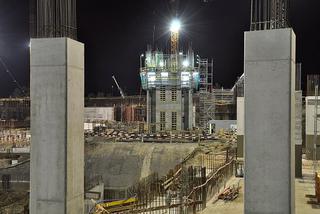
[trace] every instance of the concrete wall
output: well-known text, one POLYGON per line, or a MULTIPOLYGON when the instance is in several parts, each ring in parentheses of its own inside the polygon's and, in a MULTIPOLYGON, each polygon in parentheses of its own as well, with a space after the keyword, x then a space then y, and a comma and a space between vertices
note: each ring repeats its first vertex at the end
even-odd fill
POLYGON ((103 120, 114 121, 114 107, 85 107, 84 112, 85 110, 85 114, 84 117, 85 121, 90 121, 103 120))
POLYGON ((222 129, 227 130, 235 129, 236 125, 237 125, 237 121, 235 120, 210 120, 209 123, 210 126, 208 126, 212 129, 214 128, 216 132, 217 132, 222 129))
POLYGON ((169 169, 173 168, 192 152, 197 145, 193 144, 188 144, 146 143, 131 144, 127 143, 114 143, 96 142, 98 143, 86 146, 86 177, 89 181, 92 178, 102 176, 106 189, 125 189, 136 183, 141 179, 155 172, 159 173, 159 177, 168 173, 169 169))
POLYGON ((156 130, 160 132, 160 112, 166 112, 166 119, 165 130, 172 130, 172 112, 177 112, 177 126, 176 130, 184 130, 191 129, 193 125, 194 121, 193 104, 192 90, 177 90, 177 100, 172 102, 172 93, 170 88, 167 88, 165 94, 166 99, 163 101, 160 100, 160 89, 148 90, 147 93, 147 122, 150 124, 156 124, 156 130), (185 120, 182 120, 184 116, 185 120))
MULTIPOLYGON (((314 122, 315 108, 315 97, 313 96, 308 96, 304 99, 306 99, 306 118, 305 122, 306 142, 306 158, 310 160, 315 158, 314 157, 314 132, 315 126, 314 122)), ((317 138, 317 152, 316 157, 319 161, 320 159, 320 136, 319 136, 317 138)), ((317 123, 317 128, 318 136, 320 132, 320 121, 318 118, 317 123)), ((318 114, 320 114, 320 97, 318 97, 318 114)))
POLYGON ((49 39, 31 39, 31 46, 30 60, 31 72, 31 132, 32 136, 31 149, 31 179, 30 210, 32 214, 48 213, 46 214, 61 213, 75 214, 83 213, 84 193, 84 141, 83 137, 84 93, 84 45, 76 41, 65 38, 51 38, 49 39))
POLYGON ((182 112, 181 93, 181 90, 177 90, 177 100, 172 102, 171 97, 171 90, 169 89, 170 90, 166 90, 166 101, 161 101, 160 98, 160 90, 156 90, 156 115, 157 129, 159 132, 160 128, 160 112, 166 112, 166 130, 171 130, 172 122, 171 117, 172 119, 172 112, 177 112, 177 130, 179 130, 183 129, 182 126, 182 120, 181 116, 182 112))
POLYGON ((30 182, 30 161, 24 161, 16 165, 3 168, 0 169, 0 191, 3 191, 3 187, 2 184, 1 179, 3 175, 10 175, 10 190, 23 192, 24 191, 29 191, 30 187, 29 180, 30 182))
POLYGON ((245 125, 244 133, 245 143, 245 214, 272 214, 277 213, 286 214, 290 214, 294 213, 294 180, 295 112, 295 35, 292 29, 276 29, 278 30, 255 31, 245 33, 245 125))
POLYGON ((295 94, 295 140, 295 177, 301 178, 302 176, 302 91, 296 91, 295 94))

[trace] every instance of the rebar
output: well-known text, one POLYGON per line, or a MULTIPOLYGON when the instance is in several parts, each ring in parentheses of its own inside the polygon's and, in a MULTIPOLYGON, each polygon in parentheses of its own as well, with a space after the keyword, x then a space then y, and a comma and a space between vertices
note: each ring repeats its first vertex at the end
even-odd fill
POLYGON ((30 0, 30 33, 32 38, 40 38, 63 37, 68 37, 73 39, 77 39, 77 32, 76 9, 76 0, 30 0))
POLYGON ((250 27, 251 31, 262 30, 267 30, 274 29, 285 28, 289 27, 289 15, 288 17, 289 9, 289 0, 251 0, 251 25, 250 27))

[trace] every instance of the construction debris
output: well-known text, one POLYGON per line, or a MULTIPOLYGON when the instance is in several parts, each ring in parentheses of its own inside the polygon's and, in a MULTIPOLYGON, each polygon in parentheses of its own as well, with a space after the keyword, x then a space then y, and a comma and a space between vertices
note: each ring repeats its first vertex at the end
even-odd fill
POLYGON ((218 197, 218 199, 220 199, 226 201, 232 201, 236 199, 239 195, 239 193, 240 187, 238 182, 237 188, 235 185, 227 187, 218 197))

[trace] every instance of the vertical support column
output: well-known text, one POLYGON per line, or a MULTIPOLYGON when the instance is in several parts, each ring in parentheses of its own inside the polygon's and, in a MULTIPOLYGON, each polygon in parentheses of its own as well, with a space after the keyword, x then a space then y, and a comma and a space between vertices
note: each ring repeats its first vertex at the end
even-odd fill
POLYGON ((243 158, 244 154, 243 149, 244 151, 244 97, 237 97, 237 157, 242 158, 243 158))
POLYGON ((276 29, 278 30, 255 31, 245 33, 245 146, 245 214, 258 213, 265 214, 274 213, 290 214, 295 213, 294 204, 294 178, 295 174, 294 170, 295 122, 295 35, 292 29, 276 29))
POLYGON ((192 93, 190 89, 182 89, 183 99, 183 104, 182 102, 183 108, 182 106, 184 117, 184 126, 181 128, 184 130, 190 130, 192 129, 193 113, 193 106, 192 97, 192 93))
POLYGON ((301 178, 302 176, 302 91, 296 91, 295 94, 296 104, 295 108, 296 114, 296 118, 295 122, 296 122, 295 141, 295 177, 297 178, 301 178))
POLYGON ((31 39, 31 46, 30 60, 31 72, 31 132, 32 136, 31 149, 31 178, 30 211, 34 214, 43 214, 41 213, 54 214, 58 213, 65 214, 76 214, 83 213, 84 197, 84 129, 83 125, 84 109, 84 44, 67 38, 51 38, 49 39, 31 39))

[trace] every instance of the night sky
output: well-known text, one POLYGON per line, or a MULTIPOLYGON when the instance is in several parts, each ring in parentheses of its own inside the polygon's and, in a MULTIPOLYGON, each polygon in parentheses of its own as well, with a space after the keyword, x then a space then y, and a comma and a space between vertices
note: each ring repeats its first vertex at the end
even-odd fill
MULTIPOLYGON (((175 13, 171 5, 172 0, 120 0, 109 1, 95 0, 78 0, 78 40, 85 43, 85 74, 86 94, 101 92, 111 95, 113 82, 111 76, 115 75, 126 94, 139 94, 140 86, 138 72, 140 54, 144 52, 148 44, 152 44, 153 30, 155 25, 155 45, 159 48, 165 50, 169 48, 169 37, 168 26, 172 17, 175 13)), ((243 32, 249 30, 250 16, 250 0, 180 0, 178 14, 183 23, 183 28, 180 45, 185 46, 191 42, 196 53, 205 58, 214 58, 215 81, 226 88, 231 87, 239 76, 243 73, 243 32)), ((16 78, 24 86, 29 87, 29 4, 27 0, 0 0, 0 55, 16 78)), ((320 45, 320 37, 317 31, 320 26, 319 10, 320 0, 291 0, 290 22, 297 36, 297 61, 303 63, 303 69, 304 79, 307 73, 319 73, 320 45)), ((0 96, 9 96, 16 87, 0 64, 0 96)), ((114 96, 119 94, 114 88, 114 96)))

